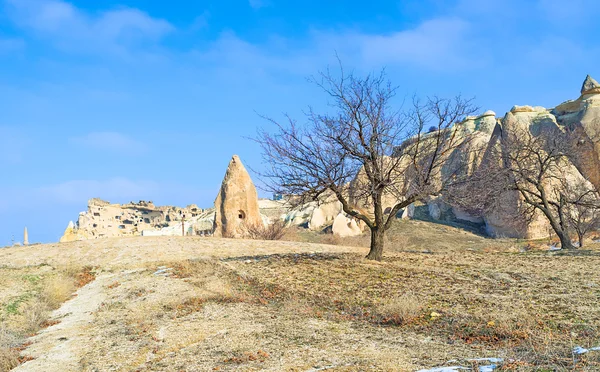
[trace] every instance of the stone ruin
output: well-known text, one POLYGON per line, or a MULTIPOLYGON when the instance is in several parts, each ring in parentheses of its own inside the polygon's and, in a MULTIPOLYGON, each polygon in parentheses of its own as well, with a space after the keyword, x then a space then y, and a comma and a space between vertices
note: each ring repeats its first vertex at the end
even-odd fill
POLYGON ((60 240, 62 242, 113 237, 144 235, 143 231, 157 231, 168 227, 179 226, 178 235, 181 235, 181 220, 192 219, 202 214, 203 210, 193 204, 183 208, 168 206, 157 207, 150 201, 131 202, 126 204, 115 204, 95 198, 88 201, 88 210, 80 213, 76 223, 70 222, 60 240))
POLYGON ((141 201, 137 203, 115 204, 96 198, 89 200, 87 212, 80 212, 78 221, 69 223, 60 241, 65 242, 81 240, 128 236, 149 236, 214 235, 220 237, 242 237, 244 224, 261 225, 279 218, 283 214, 285 201, 258 199, 257 191, 249 175, 238 156, 234 155, 231 159, 213 208, 202 209, 193 204, 183 208, 171 206, 156 206, 150 201, 141 201))

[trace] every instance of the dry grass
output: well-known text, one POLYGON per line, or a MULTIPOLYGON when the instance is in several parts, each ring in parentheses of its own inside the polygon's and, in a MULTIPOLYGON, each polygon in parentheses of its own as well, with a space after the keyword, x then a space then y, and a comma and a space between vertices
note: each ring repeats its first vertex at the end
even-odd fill
POLYGON ((19 344, 19 337, 15 335, 10 331, 5 328, 0 327, 0 371, 8 371, 14 368, 19 364, 19 356, 15 349, 19 344))
POLYGON ((277 220, 267 225, 260 224, 250 225, 244 225, 244 236, 250 239, 261 240, 280 240, 287 234, 287 229, 284 222, 280 220, 277 220))
POLYGON ((381 318, 381 322, 385 324, 391 324, 400 325, 409 323, 415 320, 422 314, 424 307, 416 296, 412 294, 402 294, 404 295, 394 296, 384 300, 382 304, 376 306, 377 311, 381 318))
POLYGON ((57 308, 64 302, 71 297, 79 283, 74 281, 72 277, 58 275, 50 278, 44 282, 43 289, 41 295, 41 300, 45 302, 48 308, 53 309, 57 308))
MULTIPOLYGON (((378 325, 383 324, 394 326, 400 334, 408 332, 426 335, 449 345, 471 345, 499 356, 509 357, 536 368, 571 368, 573 363, 572 346, 577 345, 591 346, 600 344, 600 322, 597 298, 600 294, 593 284, 600 282, 600 276, 594 268, 600 263, 600 255, 594 252, 584 258, 570 255, 530 254, 452 252, 447 254, 403 253, 379 263, 367 262, 355 256, 320 257, 276 257, 241 266, 247 275, 254 277, 262 285, 276 285, 287 292, 277 298, 301 298, 314 317, 378 325), (391 293, 412 293, 419 295, 390 296, 391 293)), ((600 361, 594 353, 581 358, 579 363, 587 368, 600 367, 600 361)), ((468 356, 454 355, 450 358, 431 349, 427 352, 431 360, 441 363, 446 359, 468 356)))
MULTIPOLYGON (((519 241, 512 239, 491 239, 464 229, 459 226, 446 225, 414 220, 397 220, 386 233, 384 253, 403 252, 432 252, 465 251, 465 250, 490 252, 495 251, 511 251, 515 252, 527 245, 527 241, 519 241)), ((362 235, 351 237, 341 237, 328 233, 316 232, 305 229, 291 227, 282 239, 290 241, 306 242, 344 246, 361 247, 365 248, 365 255, 370 243, 370 236, 366 230, 362 235)))
MULTIPOLYGON (((85 250, 86 263, 108 267, 91 287, 102 300, 82 327, 72 330, 79 340, 70 344, 69 354, 82 370, 210 370, 233 371, 242 370, 303 371, 326 367, 333 371, 408 371, 445 365, 448 360, 459 360, 462 365, 476 367, 465 360, 477 357, 501 357, 511 361, 506 367, 515 370, 599 370, 600 352, 573 358, 571 351, 574 346, 600 346, 600 272, 600 252, 595 249, 564 253, 533 249, 521 252, 526 243, 513 240, 491 240, 452 227, 416 221, 401 221, 388 236, 387 255, 382 263, 362 259, 367 250, 289 242, 267 242, 183 237, 179 239, 137 239, 94 242, 104 249, 95 255, 85 250), (156 272, 159 265, 172 269, 164 276, 156 272), (123 250, 105 248, 112 244, 128 244, 123 250), (212 247, 213 258, 207 257, 207 247, 212 247)), ((27 283, 22 292, 45 288, 44 282, 55 274, 28 272, 28 279, 5 284, 27 283)), ((328 236, 299 230, 295 238, 323 242, 328 236)), ((45 341, 51 346, 55 346, 61 330, 51 329, 45 341)), ((336 242, 366 246, 367 237, 357 237, 336 242)), ((17 307, 20 314, 32 297, 27 297, 17 307)), ((93 298, 80 295, 75 299, 87 302, 93 298)), ((11 291, 11 303, 20 298, 11 291)))
POLYGON ((49 320, 50 313, 71 297, 77 285, 81 283, 80 278, 91 274, 88 269, 71 265, 54 269, 45 265, 33 267, 27 267, 19 269, 0 268, 0 272, 5 280, 12 277, 12 288, 4 288, 4 290, 13 290, 12 295, 7 297, 0 297, 5 299, 0 305, 0 361, 0 371, 7 371, 29 359, 19 356, 25 345, 26 338, 34 334, 40 330, 56 323, 49 320))

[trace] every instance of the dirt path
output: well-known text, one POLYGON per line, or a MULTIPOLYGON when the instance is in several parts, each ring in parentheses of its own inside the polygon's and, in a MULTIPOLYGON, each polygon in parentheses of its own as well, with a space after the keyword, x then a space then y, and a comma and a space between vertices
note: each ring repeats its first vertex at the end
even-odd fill
POLYGON ((51 320, 60 322, 43 330, 28 340, 32 343, 23 354, 35 359, 17 367, 14 371, 75 371, 80 370, 79 363, 80 356, 78 351, 89 343, 88 324, 92 323, 95 313, 106 298, 104 287, 109 281, 114 280, 115 274, 104 274, 97 277, 94 281, 79 289, 76 296, 52 313, 51 320))
MULTIPOLYGON (((211 296, 216 292, 221 293, 228 285, 212 273, 207 265, 207 282, 200 285, 154 274, 157 262, 170 262, 200 259, 215 263, 214 258, 289 253, 324 253, 360 251, 356 248, 289 242, 272 242, 201 238, 154 237, 113 239, 12 248, 0 250, 0 262, 9 267, 33 266, 43 264, 55 266, 73 264, 94 266, 98 274, 93 282, 79 289, 75 297, 53 312, 51 320, 59 322, 43 330, 28 340, 32 344, 21 353, 33 359, 17 367, 15 371, 57 371, 153 369, 153 363, 163 363, 159 370, 176 365, 178 357, 188 363, 186 353, 200 342, 205 354, 213 353, 214 347, 207 347, 212 341, 221 339, 226 328, 233 333, 257 332, 256 326, 264 327, 263 322, 270 323, 262 309, 247 305, 216 304, 207 308, 208 314, 199 313, 188 319, 162 319, 162 309, 180 305, 183 299, 201 295, 211 296), (147 322, 152 330, 151 338, 146 333, 138 334, 140 327, 144 328, 147 322), (220 313, 229 313, 229 319, 220 317, 220 313)), ((196 367, 207 368, 214 362, 214 355, 196 367)), ((248 334, 240 334, 240 345, 232 345, 233 349, 241 347, 244 338, 248 341, 252 339, 248 334)), ((227 342, 238 342, 227 337, 227 342)), ((217 359, 227 359, 218 355, 217 359)))

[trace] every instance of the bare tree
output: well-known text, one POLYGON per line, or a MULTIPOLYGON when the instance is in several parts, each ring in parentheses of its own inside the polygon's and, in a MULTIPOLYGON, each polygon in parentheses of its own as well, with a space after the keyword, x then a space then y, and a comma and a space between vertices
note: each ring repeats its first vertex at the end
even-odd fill
POLYGON ((531 216, 538 210, 546 217, 557 236, 563 249, 574 249, 569 233, 570 225, 569 215, 573 204, 573 199, 565 185, 569 179, 569 172, 576 171, 570 161, 572 154, 572 148, 559 130, 541 135, 533 135, 529 128, 511 128, 511 130, 503 133, 502 149, 501 154, 504 170, 508 172, 506 179, 508 183, 507 189, 518 191, 526 206, 525 213, 531 216))
POLYGON ((570 226, 578 236, 579 248, 583 247, 585 236, 590 232, 600 227, 600 195, 596 189, 590 183, 582 179, 574 181, 565 180, 563 187, 565 189, 565 193, 569 198, 569 210, 567 214, 567 218, 570 226))
POLYGON ((399 211, 425 196, 439 193, 452 182, 456 181, 456 174, 449 172, 441 173, 440 169, 450 153, 459 147, 467 138, 455 124, 474 111, 471 101, 459 96, 453 99, 429 98, 424 101, 414 99, 410 110, 404 111, 393 108, 396 89, 387 78, 385 72, 360 77, 347 73, 340 66, 340 74, 336 77, 329 70, 310 80, 330 97, 330 113, 317 113, 311 107, 306 114, 306 123, 301 125, 290 117, 284 123, 268 118, 277 128, 274 134, 260 129, 257 139, 263 150, 263 158, 268 165, 266 170, 262 175, 272 192, 295 195, 294 202, 299 204, 333 195, 339 200, 345 213, 361 221, 371 230, 371 242, 368 259, 381 260, 384 247, 384 236, 399 211), (391 209, 384 211, 384 198, 394 200, 391 209), (369 211, 359 205, 358 201, 368 201, 369 211), (361 182, 356 182, 357 175, 361 182))

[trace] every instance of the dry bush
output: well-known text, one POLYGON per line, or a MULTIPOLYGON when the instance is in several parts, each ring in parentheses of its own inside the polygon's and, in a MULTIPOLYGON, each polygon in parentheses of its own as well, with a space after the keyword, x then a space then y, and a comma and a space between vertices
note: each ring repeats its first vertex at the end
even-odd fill
POLYGON ((243 235, 248 238, 252 239, 261 240, 281 240, 285 235, 287 229, 284 222, 280 220, 274 222, 267 225, 259 224, 248 224, 243 227, 243 235))
POLYGON ((71 262, 65 266, 60 268, 61 273, 71 278, 75 279, 75 287, 78 288, 82 287, 93 281, 95 279, 94 268, 91 266, 84 266, 71 262))
POLYGON ((46 281, 41 295, 41 299, 46 302, 49 307, 53 309, 57 308, 64 302, 72 296, 72 294, 75 290, 75 284, 73 279, 69 277, 58 275, 60 276, 54 276, 46 281))
POLYGON ((27 303, 24 307, 22 311, 22 322, 21 326, 25 334, 32 334, 36 332, 41 328, 43 323, 47 320, 50 313, 50 308, 47 302, 42 299, 37 299, 27 303))
POLYGON ((18 344, 18 337, 11 332, 5 328, 0 328, 0 371, 8 371, 16 367, 19 363, 19 351, 15 348, 18 344))
POLYGON ((381 317, 381 321, 384 323, 399 324, 406 324, 420 316, 423 309, 423 306, 417 297, 411 294, 404 294, 399 296, 395 296, 388 299, 376 308, 381 317))
POLYGON ((319 241, 321 244, 336 245, 342 245, 342 238, 339 236, 335 234, 322 234, 322 237, 321 235, 319 241))

